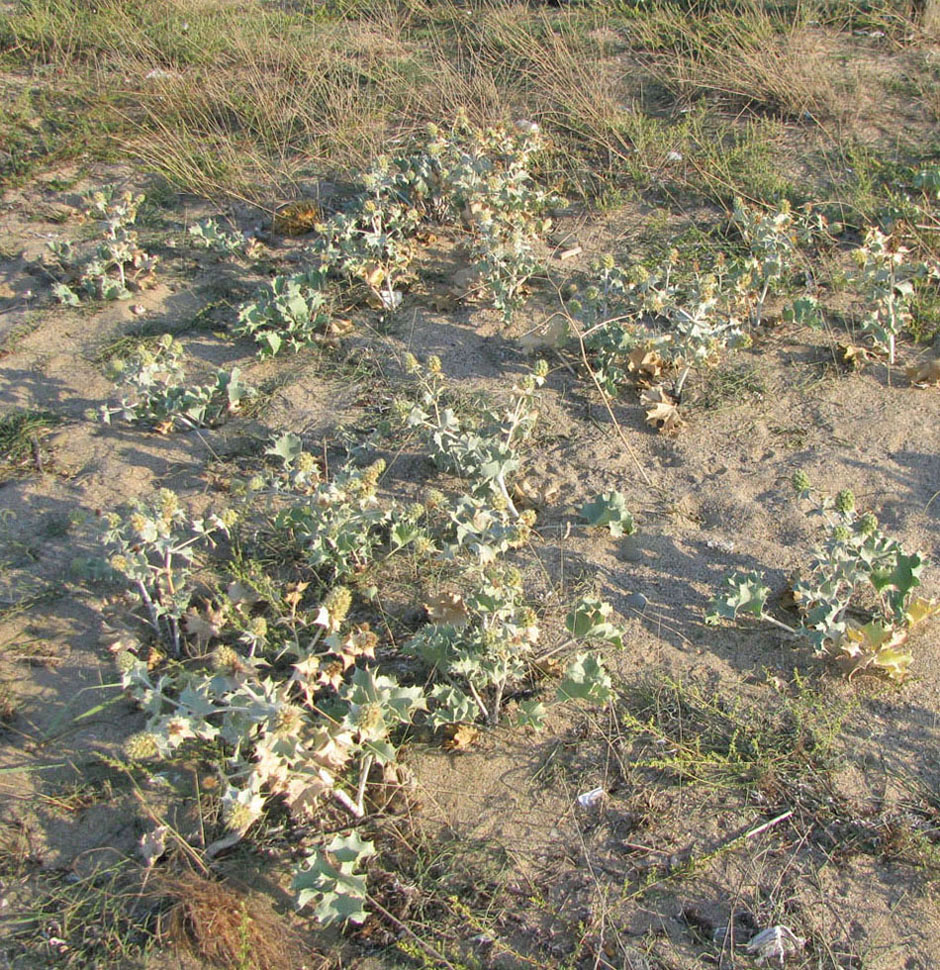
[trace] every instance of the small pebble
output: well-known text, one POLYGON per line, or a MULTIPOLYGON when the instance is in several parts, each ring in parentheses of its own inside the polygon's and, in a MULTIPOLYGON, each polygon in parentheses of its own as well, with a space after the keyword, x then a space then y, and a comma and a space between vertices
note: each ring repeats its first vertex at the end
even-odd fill
POLYGON ((638 610, 644 610, 647 606, 649 602, 646 596, 640 593, 632 593, 627 596, 624 603, 629 607, 638 610))

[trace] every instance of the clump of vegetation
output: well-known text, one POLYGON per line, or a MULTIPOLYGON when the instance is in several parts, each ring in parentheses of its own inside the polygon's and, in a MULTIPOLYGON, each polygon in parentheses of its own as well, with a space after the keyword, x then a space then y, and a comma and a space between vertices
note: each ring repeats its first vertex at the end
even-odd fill
POLYGON ((187 379, 183 363, 184 352, 181 342, 165 333, 151 346, 142 343, 126 358, 112 360, 109 365, 110 374, 123 385, 124 392, 118 405, 102 405, 99 414, 106 424, 116 415, 129 422, 142 424, 162 433, 170 432, 178 426, 188 429, 218 425, 227 417, 238 412, 243 403, 255 395, 256 391, 242 381, 240 369, 218 370, 213 384, 194 385, 187 379))
POLYGON ((211 542, 214 533, 226 533, 236 520, 231 510, 205 518, 192 518, 187 515, 175 493, 163 488, 151 502, 137 501, 125 517, 115 512, 106 514, 101 539, 112 550, 106 563, 113 573, 124 578, 135 591, 146 610, 146 620, 159 643, 171 647, 175 656, 182 654, 181 620, 194 594, 193 572, 199 541, 211 542))
MULTIPOLYGON (((146 638, 128 635, 115 644, 123 687, 149 715, 144 729, 127 740, 127 755, 135 760, 173 757, 184 745, 222 744, 227 752, 222 809, 229 832, 207 848, 210 856, 235 843, 261 817, 270 798, 279 795, 298 818, 311 818, 326 799, 361 819, 373 770, 391 770, 406 728, 424 716, 431 727, 485 720, 497 724, 508 692, 530 675, 539 633, 533 609, 525 600, 520 573, 495 561, 513 543, 507 529, 526 530, 534 514, 523 512, 517 525, 504 524, 502 539, 489 535, 481 520, 509 511, 488 462, 460 459, 468 482, 470 510, 455 509, 437 533, 423 506, 401 507, 376 496, 382 461, 362 469, 349 464, 326 481, 296 435, 277 438, 267 452, 282 465, 240 484, 242 509, 198 519, 187 517, 173 492, 162 491, 154 505, 139 503, 126 518, 110 515, 103 538, 112 550, 107 565, 130 584, 144 606, 150 631, 175 659, 157 667, 140 653, 146 638), (427 605, 430 620, 402 650, 430 667, 434 686, 410 685, 381 670, 375 658, 380 639, 367 623, 350 620, 354 594, 366 569, 410 547, 419 556, 462 561, 467 595, 427 605), (195 606, 195 565, 219 536, 256 532, 266 528, 283 555, 297 555, 309 578, 284 585, 272 575, 252 585, 240 580, 207 596, 203 607, 195 606)), ((322 920, 361 917, 365 879, 354 871, 366 849, 343 841, 318 847, 295 879, 303 902, 316 899, 322 920)), ((569 662, 556 697, 604 705, 610 698, 610 679, 598 657, 583 652, 569 662)), ((576 605, 567 621, 571 637, 551 653, 594 640, 623 645, 608 604, 589 598, 576 605)), ((491 436, 510 450, 525 441, 515 433, 527 422, 537 384, 534 377, 519 388, 504 426, 489 408, 491 436)), ((450 460, 476 453, 460 435, 435 442, 432 434, 427 440, 450 460)), ((518 703, 516 723, 540 727, 546 707, 535 699, 518 703)))
POLYGON ((873 227, 866 232, 863 245, 852 252, 856 267, 855 282, 864 300, 862 327, 871 335, 875 345, 887 353, 889 365, 895 363, 896 338, 911 319, 910 307, 915 294, 915 281, 928 276, 928 266, 923 263, 912 263, 906 260, 911 251, 897 240, 873 227))
POLYGON ((230 232, 222 228, 216 219, 208 218, 189 226, 188 231, 192 245, 221 255, 251 258, 257 257, 261 251, 261 246, 256 238, 245 233, 230 232))
POLYGON ((322 341, 333 329, 332 318, 329 308, 329 296, 325 289, 325 274, 319 270, 284 276, 277 276, 263 289, 259 291, 254 301, 240 307, 235 334, 252 337, 259 345, 258 355, 262 357, 273 357, 286 348, 296 352, 306 346, 322 341))
MULTIPOLYGON (((834 498, 821 494, 810 513, 824 518, 825 540, 812 551, 809 567, 792 585, 792 597, 802 619, 796 628, 777 619, 765 610, 770 591, 758 573, 737 572, 726 580, 725 590, 712 600, 705 620, 713 624, 743 615, 756 617, 808 642, 816 655, 837 662, 850 675, 870 669, 898 682, 905 680, 913 657, 904 645, 912 628, 940 609, 936 604, 914 596, 927 560, 919 553, 907 553, 899 542, 883 533, 874 514, 858 512, 852 492, 846 488, 834 498)), ((794 474, 793 486, 802 499, 812 498, 814 491, 804 473, 794 474)))
POLYGON ((43 471, 45 456, 42 440, 51 430, 62 423, 62 416, 50 411, 15 410, 0 417, 0 463, 15 471, 29 464, 39 471, 43 471))
POLYGON ((412 355, 406 357, 406 367, 414 376, 420 392, 419 403, 411 405, 404 401, 398 404, 405 426, 419 431, 430 456, 438 467, 469 480, 472 494, 491 500, 498 496, 500 503, 515 517, 519 516, 509 491, 508 479, 521 465, 520 449, 532 434, 538 417, 536 391, 544 382, 548 365, 543 361, 538 363, 533 371, 512 387, 509 405, 505 410, 490 406, 473 415, 459 415, 445 403, 446 385, 439 358, 432 356, 424 368, 412 355))
POLYGON ((161 937, 177 947, 226 970, 239 970, 246 967, 263 967, 267 970, 291 970, 302 961, 302 944, 284 918, 275 913, 268 902, 235 886, 190 871, 171 876, 160 876, 159 883, 162 905, 170 907, 160 918, 161 937))
POLYGON ((133 294, 132 287, 139 288, 150 283, 160 258, 148 254, 140 245, 137 231, 133 228, 139 208, 145 199, 145 195, 126 192, 118 195, 115 187, 108 185, 90 193, 85 199, 89 207, 85 215, 99 220, 102 228, 102 238, 91 255, 83 257, 71 241, 48 243, 52 259, 50 268, 62 276, 53 284, 53 293, 60 302, 70 306, 79 306, 82 295, 98 300, 129 300, 133 294))

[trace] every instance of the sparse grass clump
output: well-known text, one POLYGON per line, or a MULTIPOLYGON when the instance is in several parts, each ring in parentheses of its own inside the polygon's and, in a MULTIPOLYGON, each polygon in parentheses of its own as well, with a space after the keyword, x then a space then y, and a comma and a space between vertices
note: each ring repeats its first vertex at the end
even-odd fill
POLYGON ((189 872, 172 876, 160 876, 159 890, 169 908, 160 919, 160 939, 224 970, 295 970, 304 958, 299 937, 284 918, 274 911, 267 899, 226 882, 189 872))
POLYGON ((35 471, 42 472, 47 458, 47 453, 42 444, 42 439, 53 429, 62 424, 63 418, 54 412, 46 410, 20 410, 8 413, 0 418, 0 479, 12 475, 19 474, 30 468, 35 471))

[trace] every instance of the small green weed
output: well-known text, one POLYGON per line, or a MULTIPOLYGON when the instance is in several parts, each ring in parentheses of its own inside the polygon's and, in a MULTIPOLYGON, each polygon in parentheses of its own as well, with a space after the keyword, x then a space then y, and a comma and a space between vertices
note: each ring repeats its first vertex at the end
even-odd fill
POLYGON ((0 417, 0 478, 20 474, 28 468, 42 472, 49 458, 48 452, 42 447, 42 440, 49 432, 63 423, 63 418, 52 411, 14 411, 0 417), (1 471, 6 468, 6 476, 1 471))

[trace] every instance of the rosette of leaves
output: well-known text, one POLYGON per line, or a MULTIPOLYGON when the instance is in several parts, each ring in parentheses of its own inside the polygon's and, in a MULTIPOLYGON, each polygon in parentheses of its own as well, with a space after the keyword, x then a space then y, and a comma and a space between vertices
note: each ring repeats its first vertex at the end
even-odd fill
POLYGON ((111 375, 121 383, 124 392, 117 406, 103 405, 100 410, 101 419, 108 424, 114 415, 120 415, 125 421, 145 424, 163 433, 174 430, 178 425, 188 429, 215 426, 239 410, 243 402, 256 394, 255 390, 242 381, 240 369, 217 370, 214 382, 201 385, 191 384, 184 373, 182 344, 168 334, 163 334, 153 348, 141 345, 128 359, 113 361, 110 366, 111 375))
MULTIPOLYGON (((799 627, 790 626, 767 613, 766 604, 770 592, 757 573, 736 573, 726 580, 724 592, 713 598, 705 617, 708 624, 749 614, 808 641, 816 655, 834 660, 851 675, 861 670, 874 670, 895 681, 904 680, 913 658, 904 645, 912 628, 939 610, 936 604, 913 596, 926 562, 921 553, 907 553, 899 542, 882 532, 873 513, 858 513, 853 494, 846 488, 833 499, 822 494, 811 511, 825 520, 825 539, 812 551, 809 567, 792 586, 792 596, 801 615, 799 627)), ((797 473, 793 482, 800 496, 807 499, 814 493, 805 475, 797 473)))
POLYGON ((419 401, 411 406, 402 404, 405 425, 420 432, 430 456, 438 467, 468 480, 473 494, 488 498, 498 497, 514 517, 518 515, 507 486, 507 477, 519 469, 522 460, 518 450, 532 434, 537 421, 537 390, 544 382, 548 367, 543 360, 539 362, 532 373, 525 376, 513 386, 508 407, 501 411, 488 404, 473 414, 459 414, 445 403, 446 385, 439 358, 431 357, 423 368, 413 356, 409 354, 406 365, 415 378, 419 391, 419 401))
POLYGON ((529 540, 535 521, 535 510, 527 509, 516 515, 509 508, 486 499, 461 494, 446 510, 449 528, 445 535, 446 549, 450 555, 457 555, 461 549, 467 551, 476 557, 481 567, 493 562, 506 552, 524 545, 529 540))
POLYGON ((489 567, 484 580, 441 622, 432 622, 420 630, 403 648, 406 654, 419 657, 446 682, 432 690, 430 696, 438 703, 429 718, 434 726, 468 720, 481 716, 492 724, 498 723, 503 696, 508 687, 519 682, 527 672, 526 660, 540 636, 535 612, 524 601, 521 577, 516 570, 489 567), (474 717, 467 717, 475 704, 474 717))
POLYGON ((626 497, 616 489, 602 494, 581 506, 580 514, 593 527, 606 527, 611 535, 616 538, 633 535, 636 529, 632 515, 626 508, 626 497))
POLYGON ((297 352, 302 348, 321 341, 330 331, 331 318, 328 295, 325 291, 326 275, 325 270, 317 269, 287 276, 277 276, 264 288, 258 292, 253 302, 247 303, 240 308, 235 334, 252 337, 259 346, 258 354, 262 357, 273 357, 286 348, 297 352))
POLYGON ((569 302, 568 309, 583 325, 582 335, 587 349, 594 359, 592 366, 595 376, 605 391, 614 395, 627 382, 633 383, 637 376, 636 355, 654 354, 657 360, 678 367, 679 375, 670 396, 677 403, 691 368, 710 362, 722 348, 746 346, 748 341, 732 308, 733 296, 722 289, 722 275, 703 273, 696 269, 689 273, 682 273, 678 251, 673 251, 663 265, 652 270, 638 264, 627 271, 618 268, 610 256, 595 266, 595 279, 576 299, 569 302))

